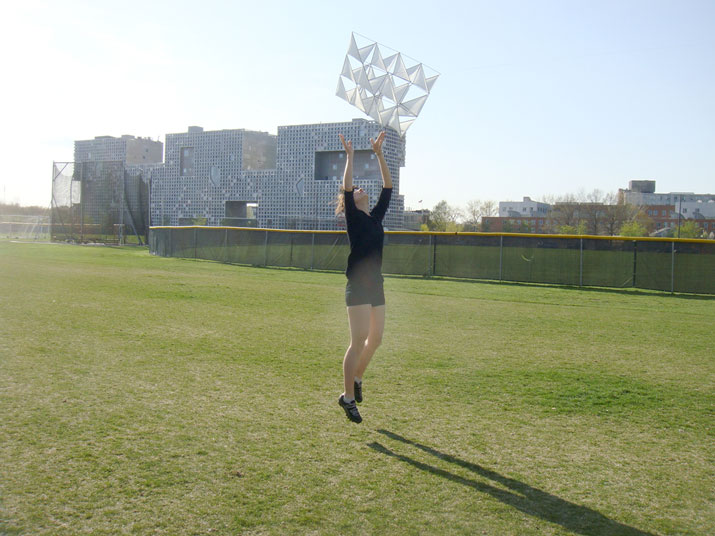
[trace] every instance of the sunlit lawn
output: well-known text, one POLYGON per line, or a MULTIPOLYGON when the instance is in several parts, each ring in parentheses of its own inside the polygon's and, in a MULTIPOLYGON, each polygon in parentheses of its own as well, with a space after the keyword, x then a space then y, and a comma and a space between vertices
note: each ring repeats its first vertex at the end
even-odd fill
POLYGON ((384 342, 366 375, 362 425, 350 424, 336 402, 341 389, 341 358, 348 340, 342 274, 256 268, 149 256, 145 249, 9 243, 0 241, 0 534, 63 534, 396 534, 583 535, 712 534, 715 530, 713 460, 713 320, 715 301, 709 297, 394 277, 386 278, 388 318, 384 342))

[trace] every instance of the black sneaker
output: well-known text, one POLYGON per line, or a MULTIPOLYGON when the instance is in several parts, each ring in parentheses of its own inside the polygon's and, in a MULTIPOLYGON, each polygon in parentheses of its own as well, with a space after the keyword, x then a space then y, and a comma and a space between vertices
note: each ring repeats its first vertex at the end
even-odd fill
POLYGON ((350 402, 346 402, 343 395, 341 395, 338 401, 339 405, 343 408, 346 414, 347 418, 353 422, 358 423, 362 422, 362 418, 359 413, 355 401, 350 402))
POLYGON ((354 383, 354 389, 355 399, 357 403, 361 403, 363 401, 362 390, 362 385, 361 381, 359 384, 356 380, 354 383))

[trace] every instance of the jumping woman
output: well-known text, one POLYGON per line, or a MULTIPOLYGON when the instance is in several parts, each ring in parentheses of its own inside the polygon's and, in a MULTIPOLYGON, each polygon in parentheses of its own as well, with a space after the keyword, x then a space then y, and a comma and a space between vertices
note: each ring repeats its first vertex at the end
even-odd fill
POLYGON ((375 141, 370 139, 371 146, 378 160, 383 183, 383 187, 378 201, 373 209, 369 211, 369 196, 362 188, 353 189, 353 163, 354 151, 352 142, 339 135, 346 153, 346 163, 343 180, 343 191, 340 195, 336 212, 345 212, 350 250, 346 269, 347 282, 345 294, 350 332, 350 344, 345 354, 343 363, 344 391, 337 402, 344 410, 349 420, 360 424, 362 420, 356 404, 362 401, 362 377, 371 359, 381 342, 385 323, 385 301, 381 271, 384 234, 382 222, 389 205, 392 191, 392 180, 382 150, 385 134, 383 130, 375 141))

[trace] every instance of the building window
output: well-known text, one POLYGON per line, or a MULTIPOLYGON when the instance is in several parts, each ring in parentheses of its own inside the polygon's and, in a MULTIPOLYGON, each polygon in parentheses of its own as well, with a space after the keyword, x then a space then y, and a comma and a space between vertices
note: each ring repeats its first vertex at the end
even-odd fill
POLYGON ((180 155, 180 167, 182 176, 192 176, 194 173, 194 147, 182 147, 180 155))

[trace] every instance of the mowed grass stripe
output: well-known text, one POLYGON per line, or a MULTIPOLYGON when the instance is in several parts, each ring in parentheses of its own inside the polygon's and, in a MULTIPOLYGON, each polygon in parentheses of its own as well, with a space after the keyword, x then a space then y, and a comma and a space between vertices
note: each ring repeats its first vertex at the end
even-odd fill
POLYGON ((141 249, 0 243, 0 527, 0 534, 39 534, 709 534, 714 524, 712 446, 713 373, 710 326, 715 307, 708 297, 387 277, 388 318, 385 339, 365 379, 364 425, 350 425, 335 402, 341 386, 341 358, 348 340, 343 274, 264 269, 153 257, 141 249))

